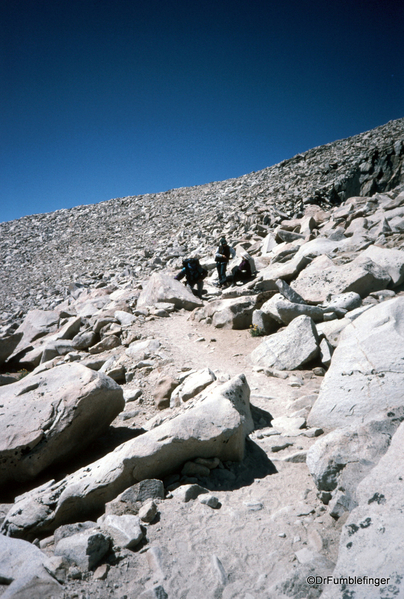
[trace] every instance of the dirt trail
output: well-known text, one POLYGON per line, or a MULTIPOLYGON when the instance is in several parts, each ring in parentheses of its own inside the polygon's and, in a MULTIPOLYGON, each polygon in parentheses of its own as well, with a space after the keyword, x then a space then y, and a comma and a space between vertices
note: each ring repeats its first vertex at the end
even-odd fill
MULTIPOLYGON (((300 588, 303 567, 295 554, 304 548, 325 563, 336 558, 340 526, 329 517, 316 494, 316 489, 305 463, 283 461, 289 456, 308 449, 315 440, 304 435, 275 438, 291 444, 283 450, 273 453, 274 436, 263 436, 260 432, 267 430, 271 417, 283 416, 293 400, 318 390, 321 380, 310 371, 291 373, 288 379, 271 378, 253 370, 250 358, 251 351, 263 340, 251 336, 248 330, 225 330, 197 324, 189 318, 189 313, 182 311, 165 318, 146 321, 140 328, 142 334, 159 340, 163 347, 164 364, 148 377, 149 384, 167 372, 178 373, 187 368, 198 369, 207 368, 234 376, 244 372, 251 389, 251 402, 257 429, 249 437, 245 461, 236 469, 244 483, 218 486, 211 492, 220 500, 221 508, 214 510, 196 500, 184 504, 174 497, 159 503, 160 517, 158 522, 148 527, 147 543, 141 551, 127 553, 119 566, 111 568, 108 578, 111 597, 136 597, 142 590, 161 584, 171 599, 273 599, 284 596, 272 587, 277 582, 290 579, 288 584, 300 588)), ((318 591, 307 586, 307 598, 318 597, 318 591)), ((90 586, 95 595, 97 582, 90 586)), ((144 408, 152 416, 145 403, 144 408)))

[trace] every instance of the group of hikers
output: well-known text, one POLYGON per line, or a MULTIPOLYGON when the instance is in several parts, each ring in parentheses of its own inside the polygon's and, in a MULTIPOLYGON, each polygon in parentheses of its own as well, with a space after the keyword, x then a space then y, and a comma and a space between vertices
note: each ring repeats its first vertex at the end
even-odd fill
MULTIPOLYGON (((229 285, 235 286, 238 281, 245 282, 249 281, 253 276, 249 254, 245 250, 241 254, 241 262, 232 268, 231 275, 226 275, 227 266, 230 260, 235 257, 236 253, 234 249, 229 246, 224 236, 220 240, 215 256, 216 267, 218 275, 218 281, 217 286, 223 288, 229 285)), ((183 267, 180 272, 176 275, 175 280, 181 280, 186 277, 186 285, 193 289, 197 284, 197 295, 202 298, 203 288, 203 281, 209 272, 201 266, 198 256, 194 255, 189 258, 183 260, 183 267)))

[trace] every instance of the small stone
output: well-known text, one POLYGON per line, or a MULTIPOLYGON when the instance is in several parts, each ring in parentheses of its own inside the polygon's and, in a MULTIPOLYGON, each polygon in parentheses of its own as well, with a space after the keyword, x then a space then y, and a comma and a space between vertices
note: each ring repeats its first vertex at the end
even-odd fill
POLYGON ((325 375, 325 369, 321 367, 316 367, 312 369, 313 373, 313 374, 317 376, 322 377, 325 375))
POLYGON ((107 577, 110 568, 109 564, 101 564, 95 571, 92 577, 96 580, 105 580, 107 577))
POLYGON ((201 495, 197 498, 201 504, 209 505, 208 506, 214 509, 218 507, 219 505, 219 500, 216 496, 210 495, 201 495))
POLYGON ((158 509, 156 503, 153 501, 149 501, 142 506, 139 511, 139 517, 143 522, 150 523, 155 519, 158 513, 158 509))
POLYGON ((278 537, 282 538, 286 538, 286 534, 283 532, 281 533, 280 534, 279 532, 278 537))
POLYGON ((247 508, 250 511, 258 511, 262 510, 264 506, 263 505, 261 502, 255 501, 244 501, 243 503, 247 508))

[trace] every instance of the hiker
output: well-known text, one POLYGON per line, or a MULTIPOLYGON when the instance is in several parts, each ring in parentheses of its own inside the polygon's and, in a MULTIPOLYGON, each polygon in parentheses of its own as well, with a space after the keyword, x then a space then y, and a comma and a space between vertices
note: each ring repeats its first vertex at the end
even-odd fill
POLYGON ((185 277, 186 277, 186 285, 190 287, 192 292, 195 284, 197 285, 197 295, 200 299, 202 297, 203 289, 203 279, 208 275, 208 271, 201 266, 199 262, 199 257, 195 255, 183 260, 183 268, 174 278, 179 281, 185 277))
POLYGON ((249 254, 245 250, 241 254, 242 259, 239 265, 236 265, 232 270, 232 275, 226 279, 231 282, 232 286, 235 286, 236 282, 239 281, 245 282, 249 281, 252 277, 252 273, 249 254))
POLYGON ((227 282, 226 275, 226 270, 229 260, 235 256, 235 250, 229 246, 224 236, 220 240, 215 256, 216 265, 219 279, 218 284, 219 287, 223 287, 227 282))

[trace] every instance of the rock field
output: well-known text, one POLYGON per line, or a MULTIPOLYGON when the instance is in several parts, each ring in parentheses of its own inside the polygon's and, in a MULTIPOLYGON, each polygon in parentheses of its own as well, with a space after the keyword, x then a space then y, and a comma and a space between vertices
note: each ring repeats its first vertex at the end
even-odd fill
POLYGON ((359 135, 315 148, 272 167, 235 179, 30 216, 0 224, 2 293, 0 299, 0 598, 7 599, 388 599, 404 597, 402 566, 404 490, 404 118, 359 135), (254 275, 248 281, 218 289, 214 256, 220 236, 225 235, 236 252, 227 274, 247 250, 254 275), (174 277, 190 254, 198 254, 207 273, 202 299, 174 277))

